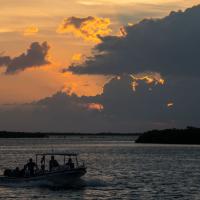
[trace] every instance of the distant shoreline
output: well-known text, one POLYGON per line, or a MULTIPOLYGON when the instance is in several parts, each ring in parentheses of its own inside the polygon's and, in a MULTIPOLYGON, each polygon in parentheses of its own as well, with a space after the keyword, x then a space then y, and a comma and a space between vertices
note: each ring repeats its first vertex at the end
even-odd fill
POLYGON ((41 138, 58 137, 76 136, 137 136, 142 135, 139 133, 53 133, 35 132, 37 133, 31 132, 14 132, 4 131, 0 131, 0 138, 41 138))
POLYGON ((114 133, 110 132, 94 133, 72 133, 68 132, 68 133, 44 132, 18 132, 0 131, 0 139, 3 138, 42 138, 63 137, 110 137, 135 137, 135 143, 160 144, 200 144, 200 128, 190 127, 185 128, 187 129, 171 129, 157 130, 153 130, 142 133, 114 133))

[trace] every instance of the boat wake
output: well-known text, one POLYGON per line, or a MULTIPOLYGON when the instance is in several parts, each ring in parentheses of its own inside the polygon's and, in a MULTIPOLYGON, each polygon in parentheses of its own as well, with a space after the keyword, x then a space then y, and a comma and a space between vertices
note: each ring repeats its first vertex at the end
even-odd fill
POLYGON ((110 184, 105 181, 97 178, 92 178, 90 179, 80 179, 72 183, 64 185, 59 185, 49 181, 43 180, 34 181, 30 181, 25 183, 23 182, 19 183, 15 183, 0 181, 0 187, 8 187, 25 188, 31 188, 35 187, 46 188, 53 190, 66 189, 76 189, 93 188, 102 187, 106 187, 110 184))
POLYGON ((92 188, 92 187, 96 188, 97 187, 106 187, 110 184, 109 183, 101 179, 95 178, 87 180, 83 181, 85 182, 85 186, 88 187, 92 188))
POLYGON ((25 182, 15 183, 3 181, 0 181, 0 186, 11 187, 20 187, 18 188, 23 187, 21 188, 30 187, 46 187, 44 186, 48 187, 48 186, 50 187, 55 185, 51 182, 45 181, 46 180, 42 181, 41 180, 39 181, 33 181, 25 182))

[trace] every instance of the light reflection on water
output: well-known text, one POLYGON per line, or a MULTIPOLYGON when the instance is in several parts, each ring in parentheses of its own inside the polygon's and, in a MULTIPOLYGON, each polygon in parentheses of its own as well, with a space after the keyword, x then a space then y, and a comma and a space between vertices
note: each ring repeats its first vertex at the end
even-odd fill
POLYGON ((22 167, 27 159, 36 153, 51 151, 52 149, 62 151, 71 151, 80 153, 82 159, 86 161, 88 168, 88 172, 83 181, 82 187, 70 189, 56 188, 25 187, 15 185, 11 187, 0 186, 0 199, 10 200, 11 199, 19 199, 21 200, 36 199, 60 200, 69 199, 140 199, 145 200, 162 199, 179 199, 183 200, 194 199, 200 199, 200 147, 196 146, 142 145, 134 144, 132 137, 103 137, 99 138, 91 137, 69 137, 69 138, 31 139, 0 139, 0 168, 10 167, 14 167, 18 164, 22 167))

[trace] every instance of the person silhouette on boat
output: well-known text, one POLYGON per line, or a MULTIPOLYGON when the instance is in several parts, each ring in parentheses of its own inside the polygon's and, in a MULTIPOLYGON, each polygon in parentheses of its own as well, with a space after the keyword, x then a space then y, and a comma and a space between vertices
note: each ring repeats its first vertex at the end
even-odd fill
POLYGON ((25 170, 28 169, 28 170, 30 174, 30 176, 34 176, 35 168, 37 168, 37 166, 35 162, 33 162, 32 158, 30 158, 28 163, 24 166, 25 170))
POLYGON ((49 170, 52 171, 52 169, 59 166, 59 164, 57 160, 55 160, 54 156, 51 156, 51 160, 49 162, 49 170))
POLYGON ((44 174, 45 170, 45 157, 44 155, 41 159, 41 170, 44 174))
POLYGON ((70 169, 74 169, 74 164, 71 158, 69 158, 67 164, 66 162, 67 167, 68 165, 70 169))
POLYGON ((19 167, 17 167, 12 171, 12 175, 15 177, 20 177, 21 173, 20 175, 20 171, 19 167))

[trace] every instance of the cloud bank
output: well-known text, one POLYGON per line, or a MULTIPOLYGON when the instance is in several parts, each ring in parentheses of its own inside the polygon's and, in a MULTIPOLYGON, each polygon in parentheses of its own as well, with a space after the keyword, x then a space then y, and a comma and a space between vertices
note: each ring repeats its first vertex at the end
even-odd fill
POLYGON ((200 100, 200 94, 192 88, 200 85, 199 79, 168 80, 166 84, 160 84, 155 80, 150 83, 143 80, 138 80, 128 75, 112 78, 105 86, 102 94, 92 97, 79 97, 74 94, 68 94, 64 92, 59 92, 49 97, 28 105, 8 106, 0 107, 0 125, 1 129, 19 131, 36 131, 81 132, 105 132, 109 131, 116 132, 131 132, 142 131, 155 128, 161 128, 184 127, 188 125, 195 126, 200 125, 200 108, 198 104, 200 100), (136 85, 136 90, 134 90, 133 85, 136 85), (132 83, 137 82, 137 84, 132 83))
POLYGON ((47 42, 40 43, 36 42, 33 42, 30 46, 26 53, 22 53, 22 54, 16 57, 12 58, 8 56, 0 56, 0 66, 5 66, 6 68, 5 74, 14 74, 23 71, 28 68, 35 67, 39 67, 51 63, 47 60, 48 52, 49 48, 50 48, 47 42))
POLYGON ((127 73, 139 73, 147 71, 159 72, 164 75, 195 76, 200 73, 200 61, 199 57, 200 45, 200 26, 198 25, 200 17, 200 6, 195 6, 195 7, 188 9, 183 12, 182 11, 176 12, 171 12, 169 16, 161 19, 146 19, 132 26, 125 27, 126 34, 124 37, 110 36, 100 38, 103 41, 95 47, 95 54, 87 59, 84 63, 78 65, 74 64, 68 69, 77 74, 98 74, 109 75, 127 73))

